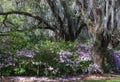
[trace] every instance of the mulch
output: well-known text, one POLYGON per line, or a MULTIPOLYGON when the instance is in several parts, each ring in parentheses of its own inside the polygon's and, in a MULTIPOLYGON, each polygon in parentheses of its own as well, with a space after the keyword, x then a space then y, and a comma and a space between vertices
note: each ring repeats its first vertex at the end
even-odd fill
POLYGON ((30 76, 32 77, 26 76, 1 76, 0 78, 0 82, 84 82, 84 80, 95 80, 108 79, 118 77, 120 77, 120 75, 112 74, 101 74, 103 75, 97 74, 94 74, 90 75, 86 75, 72 76, 64 78, 65 77, 61 78, 54 78, 42 77, 38 77, 30 76))

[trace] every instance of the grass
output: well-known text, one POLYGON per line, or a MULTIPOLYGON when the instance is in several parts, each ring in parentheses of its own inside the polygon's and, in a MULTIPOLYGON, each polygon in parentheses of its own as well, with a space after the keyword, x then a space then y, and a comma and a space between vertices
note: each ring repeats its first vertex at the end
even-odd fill
POLYGON ((86 80, 83 82, 120 82, 120 77, 116 77, 118 78, 112 78, 104 80, 86 80))

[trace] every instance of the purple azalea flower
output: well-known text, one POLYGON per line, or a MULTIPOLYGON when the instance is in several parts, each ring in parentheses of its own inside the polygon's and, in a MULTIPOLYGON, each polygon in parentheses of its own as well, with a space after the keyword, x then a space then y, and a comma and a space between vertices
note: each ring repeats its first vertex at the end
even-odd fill
POLYGON ((17 56, 23 56, 33 58, 35 54, 33 51, 25 49, 18 51, 16 53, 17 56))

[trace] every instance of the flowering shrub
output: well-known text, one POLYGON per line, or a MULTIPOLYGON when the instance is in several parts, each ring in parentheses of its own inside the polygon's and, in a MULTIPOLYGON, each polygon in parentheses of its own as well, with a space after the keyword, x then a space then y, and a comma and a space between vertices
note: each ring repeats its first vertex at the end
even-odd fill
POLYGON ((17 57, 23 56, 31 58, 33 58, 35 54, 32 50, 29 50, 24 48, 24 49, 17 51, 16 54, 17 57))
POLYGON ((78 47, 77 51, 75 52, 80 55, 81 62, 82 61, 91 61, 91 57, 90 56, 92 48, 92 45, 88 45, 88 46, 84 44, 80 44, 78 47))
POLYGON ((14 59, 12 55, 8 55, 4 53, 4 55, 3 54, 0 55, 0 74, 3 74, 4 75, 5 74, 5 75, 8 75, 11 74, 12 70, 9 69, 12 69, 15 65, 14 59), (7 69, 5 70, 5 69, 7 69), (7 71, 6 71, 7 70, 7 71))
POLYGON ((115 51, 113 51, 107 55, 107 61, 108 63, 111 67, 114 72, 119 73, 120 73, 120 54, 115 51))
POLYGON ((84 69, 83 68, 84 72, 88 72, 86 73, 91 74, 98 73, 98 71, 102 73, 102 69, 101 71, 100 68, 97 64, 90 64, 88 68, 84 69))
POLYGON ((3 62, 0 65, 3 70, 1 70, 0 71, 3 75, 3 72, 5 75, 5 69, 7 68, 12 71, 6 75, 12 75, 10 74, 17 75, 36 75, 53 76, 57 76, 77 74, 81 73, 83 72, 82 68, 83 69, 89 66, 89 62, 87 61, 91 61, 90 57, 89 56, 90 50, 89 52, 89 47, 86 45, 80 45, 76 51, 74 46, 77 45, 69 42, 69 44, 65 42, 57 42, 43 41, 41 42, 40 40, 40 43, 35 45, 33 49, 30 50, 30 49, 23 48, 19 50, 15 50, 17 51, 12 55, 11 60, 8 55, 6 55, 6 62, 10 61, 12 60, 12 69, 9 69, 9 66, 10 64, 11 66, 11 62, 10 62, 8 66, 7 63, 5 63, 5 61, 1 60, 3 62), (6 67, 5 66, 6 65, 6 67))
MULTIPOLYGON (((74 44, 71 43, 69 44, 65 42, 53 42, 48 41, 44 42, 40 42, 41 44, 36 46, 35 52, 36 50, 37 55, 35 56, 34 57, 35 62, 42 62, 40 63, 44 64, 45 68, 43 68, 44 72, 45 75, 50 76, 58 76, 71 74, 69 73, 72 72, 72 68, 68 65, 66 64, 69 64, 70 61, 68 60, 64 60, 65 58, 64 59, 62 54, 61 56, 61 50, 67 50, 67 49, 69 50, 68 46, 69 47, 73 47, 70 49, 73 49, 74 44), (64 62, 68 61, 67 62, 67 63, 64 62)), ((67 51, 65 51, 64 54, 68 56, 68 55, 72 55, 72 53, 67 51)))
POLYGON ((89 44, 88 46, 84 44, 80 44, 77 49, 77 50, 73 52, 65 51, 61 51, 60 54, 60 62, 70 67, 71 67, 71 72, 72 70, 74 74, 75 73, 82 72, 80 73, 85 72, 84 69, 87 69, 85 68, 89 67, 90 62, 88 61, 91 61, 90 52, 91 54, 91 48, 92 48, 89 44))
MULTIPOLYGON (((15 38, 9 39, 11 38, 4 38, 6 39, 2 39, 0 50, 4 50, 0 52, 0 74, 3 75, 30 75, 49 76, 51 77, 56 76, 61 76, 74 75, 82 73, 89 73, 97 71, 100 68, 95 64, 91 64, 92 59, 90 58, 91 51, 93 47, 92 45, 81 44, 77 45, 76 43, 62 41, 60 42, 54 42, 42 40, 36 42, 38 43, 34 44, 33 44, 30 42, 22 41, 22 39, 21 38, 17 39, 20 41, 16 42, 15 43, 15 38), (25 44, 23 43, 25 42, 25 44), (28 44, 29 42, 29 46, 28 44), (14 41, 11 41, 12 40, 14 41)), ((119 61, 119 54, 115 52, 115 53, 110 54, 107 61, 111 64, 115 71, 116 69, 118 73, 120 67, 119 61)))

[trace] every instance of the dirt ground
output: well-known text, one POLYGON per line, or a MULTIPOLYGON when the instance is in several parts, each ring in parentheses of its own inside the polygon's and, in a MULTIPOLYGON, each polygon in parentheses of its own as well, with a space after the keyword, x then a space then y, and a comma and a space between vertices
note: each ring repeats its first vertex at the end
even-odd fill
POLYGON ((82 75, 76 76, 65 78, 55 78, 53 79, 45 77, 34 77, 20 76, 1 76, 0 78, 0 82, 84 82, 84 80, 93 80, 108 79, 118 77, 120 77, 120 75, 110 74, 104 74, 102 75, 96 74, 92 75, 82 75))

